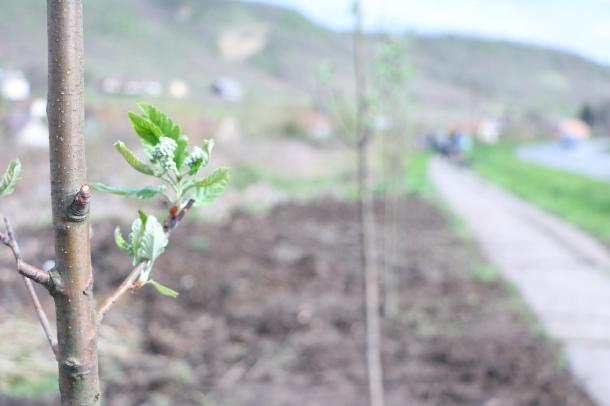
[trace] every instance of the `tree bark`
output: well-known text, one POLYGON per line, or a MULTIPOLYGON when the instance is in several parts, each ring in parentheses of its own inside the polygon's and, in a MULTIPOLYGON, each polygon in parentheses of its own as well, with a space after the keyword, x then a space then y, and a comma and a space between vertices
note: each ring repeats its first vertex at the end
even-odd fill
POLYGON ((384 316, 391 320, 398 316, 399 310, 400 279, 399 274, 401 267, 401 243, 404 239, 401 233, 405 225, 402 214, 404 210, 402 197, 404 192, 405 172, 403 157, 406 153, 403 141, 403 130, 399 125, 386 140, 390 143, 386 158, 388 162, 388 194, 386 198, 386 219, 385 223, 386 261, 384 272, 384 293, 383 302, 384 316))
POLYGON ((384 177, 386 187, 384 195, 383 262, 383 267, 382 312, 383 316, 389 319, 394 318, 398 313, 398 278, 397 271, 399 266, 398 259, 399 251, 398 244, 398 231, 402 225, 399 221, 399 211, 402 174, 400 166, 397 161, 403 152, 400 143, 394 138, 398 135, 393 127, 389 132, 384 134, 382 141, 383 145, 384 177))
POLYGON ((366 343, 366 356, 367 362, 370 406, 384 406, 383 373, 381 360, 380 325, 380 304, 379 271, 376 261, 374 215, 369 183, 369 146, 371 133, 369 115, 369 104, 367 95, 366 54, 362 24, 361 0, 357 0, 354 4, 355 21, 354 34, 354 60, 356 88, 357 108, 356 136, 357 144, 358 188, 359 192, 358 203, 360 225, 361 267, 364 275, 365 291, 366 343))
POLYGON ((86 179, 85 152, 83 134, 84 110, 83 27, 82 0, 47 0, 49 89, 47 109, 50 133, 50 157, 52 200, 56 268, 51 272, 52 284, 51 292, 55 300, 58 336, 59 387, 63 406, 99 405, 100 401, 97 350, 97 318, 92 290, 93 280, 91 265, 87 196, 79 192, 86 179))

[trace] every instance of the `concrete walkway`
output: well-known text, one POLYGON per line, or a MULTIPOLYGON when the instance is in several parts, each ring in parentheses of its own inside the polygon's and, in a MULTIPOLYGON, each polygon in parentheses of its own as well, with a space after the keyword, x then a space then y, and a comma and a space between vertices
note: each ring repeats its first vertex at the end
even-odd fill
POLYGON ((514 284, 548 333, 563 343, 568 363, 574 376, 581 385, 600 406, 610 406, 610 256, 604 247, 587 235, 553 216, 521 200, 480 178, 468 170, 455 167, 439 159, 434 159, 431 164, 430 173, 431 180, 448 204, 462 219, 478 241, 488 259, 503 275, 506 279, 514 284))

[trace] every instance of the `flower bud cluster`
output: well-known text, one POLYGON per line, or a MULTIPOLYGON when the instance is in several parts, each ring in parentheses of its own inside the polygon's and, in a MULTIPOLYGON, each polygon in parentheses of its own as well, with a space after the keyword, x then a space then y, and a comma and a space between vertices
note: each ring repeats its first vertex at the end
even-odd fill
POLYGON ((172 139, 168 137, 161 137, 158 144, 152 149, 151 155, 152 159, 160 165, 164 172, 176 172, 177 169, 174 160, 174 153, 177 147, 177 143, 172 139))
POLYGON ((192 168, 197 165, 203 160, 204 156, 204 151, 200 148, 201 147, 195 146, 190 154, 186 160, 185 163, 189 168, 192 168))

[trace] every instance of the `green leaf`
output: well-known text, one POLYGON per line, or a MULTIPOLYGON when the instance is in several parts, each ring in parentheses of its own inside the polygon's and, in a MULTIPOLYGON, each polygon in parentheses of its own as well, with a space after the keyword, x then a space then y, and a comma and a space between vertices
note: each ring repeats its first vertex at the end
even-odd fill
POLYGON ((127 251, 129 250, 129 245, 125 240, 122 235, 120 228, 120 227, 117 226, 114 231, 114 237, 116 245, 122 250, 127 251))
POLYGON ((139 261, 145 263, 145 265, 138 278, 138 282, 144 284, 148 281, 151 271, 152 271, 153 261, 147 260, 143 261, 139 261))
POLYGON ((119 141, 114 144, 114 146, 132 168, 139 172, 147 175, 154 176, 154 172, 152 168, 147 165, 142 161, 128 148, 125 145, 122 141, 119 141))
POLYGON ((132 123, 133 127, 135 131, 140 137, 143 142, 151 146, 155 146, 159 142, 159 138, 164 135, 161 129, 147 118, 132 112, 129 112, 128 115, 132 123))
POLYGON ((183 135, 177 139, 177 147, 174 153, 174 161, 176 164, 176 168, 180 171, 187 156, 186 150, 188 146, 189 140, 187 136, 183 135))
POLYGON ((214 145, 214 140, 204 140, 202 147, 203 154, 201 158, 193 163, 188 173, 191 176, 195 175, 201 168, 205 167, 209 163, 214 145))
POLYGON ((147 186, 136 191, 135 194, 137 198, 142 199, 149 199, 154 197, 158 194, 163 194, 165 191, 165 185, 161 185, 156 187, 156 188, 151 186, 147 186))
POLYGON ((138 256, 138 251, 141 244, 142 238, 145 230, 144 226, 146 222, 146 217, 143 222, 142 217, 138 217, 132 224, 131 231, 129 237, 128 251, 133 260, 134 267, 142 261, 138 256))
POLYGON ((207 177, 203 179, 197 180, 193 180, 186 183, 185 191, 194 188, 211 187, 217 185, 222 185, 227 186, 229 179, 229 170, 226 168, 217 168, 212 174, 207 177))
POLYGON ((148 217, 142 210, 138 210, 138 215, 143 224, 145 225, 148 219, 148 217))
POLYGON ((132 235, 130 235, 130 253, 133 257, 133 262, 134 266, 145 261, 145 266, 140 275, 139 280, 143 282, 147 281, 152 270, 153 264, 157 257, 163 253, 168 243, 168 239, 164 231, 162 226, 154 216, 148 216, 139 210, 139 218, 135 220, 132 226, 132 235))
POLYGON ((173 289, 167 287, 152 279, 149 279, 145 284, 145 285, 150 284, 154 286, 158 292, 165 296, 176 298, 179 294, 178 292, 173 290, 173 289))
POLYGON ((209 162, 211 158, 213 148, 215 144, 213 139, 209 139, 211 140, 204 140, 202 147, 204 154, 202 165, 202 167, 205 167, 209 162))
POLYGON ((134 196, 140 199, 149 199, 154 197, 158 194, 163 194, 165 191, 165 186, 161 185, 157 187, 147 186, 143 188, 138 188, 116 187, 106 185, 102 183, 93 183, 89 185, 95 190, 102 192, 131 197, 134 196))
POLYGON ((213 202, 218 196, 224 192, 229 182, 230 178, 228 169, 224 168, 219 168, 206 178, 202 180, 191 182, 186 189, 196 188, 193 196, 196 206, 200 206, 200 205, 213 202))
POLYGON ((155 217, 151 215, 152 216, 148 216, 147 220, 144 226, 144 231, 137 252, 137 257, 142 260, 143 259, 154 261, 157 257, 163 253, 168 243, 168 239, 162 226, 155 217))
POLYGON ((13 160, 9 162, 9 163, 6 171, 0 180, 0 196, 8 195, 12 193, 21 173, 21 163, 17 160, 13 160))
POLYGON ((172 121, 167 115, 158 109, 154 106, 148 103, 139 103, 138 105, 147 118, 162 131, 162 135, 173 139, 177 141, 180 136, 181 131, 179 126, 172 121))

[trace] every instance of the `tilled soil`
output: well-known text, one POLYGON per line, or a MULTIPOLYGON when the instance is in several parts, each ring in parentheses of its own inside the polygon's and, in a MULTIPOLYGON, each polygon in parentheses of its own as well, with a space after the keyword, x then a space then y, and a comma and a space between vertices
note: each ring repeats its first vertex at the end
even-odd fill
MULTIPOLYGON (((356 207, 349 202, 321 201, 280 206, 265 214, 235 213, 229 222, 217 225, 187 223, 176 229, 167 253, 157 262, 154 273, 160 281, 180 291, 178 299, 165 298, 146 288, 122 300, 109 315, 108 324, 128 336, 138 333, 136 343, 123 358, 101 361, 107 405, 225 405, 248 406, 343 405, 367 405, 367 391, 364 340, 362 280, 358 268, 356 207)), ((474 244, 457 235, 442 212, 422 199, 410 198, 401 203, 407 208, 399 244, 399 315, 383 320, 383 356, 387 405, 586 406, 593 405, 559 365, 560 351, 545 339, 534 335, 513 294, 500 282, 483 282, 473 277, 473 270, 483 262, 474 244)), ((94 259, 99 297, 118 283, 128 266, 128 258, 114 247, 111 224, 95 226, 94 259)), ((0 401, 0 405, 34 405, 30 402, 0 401)), ((41 245, 37 256, 50 255, 48 245, 41 245)))

